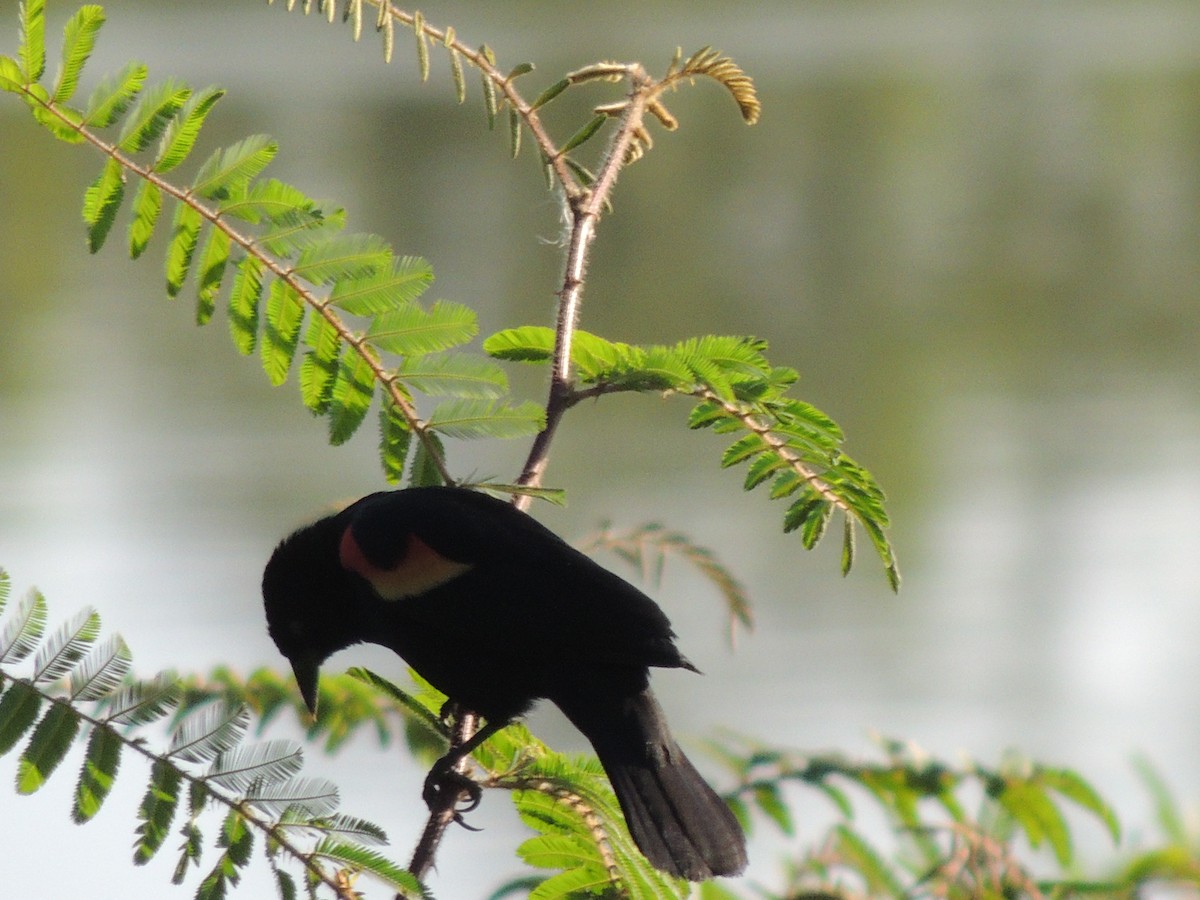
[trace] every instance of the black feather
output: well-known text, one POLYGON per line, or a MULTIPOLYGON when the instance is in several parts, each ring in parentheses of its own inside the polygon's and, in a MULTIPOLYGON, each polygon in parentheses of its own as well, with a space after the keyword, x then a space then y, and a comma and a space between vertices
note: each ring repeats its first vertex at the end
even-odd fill
POLYGON ((746 863, 744 837, 731 811, 703 780, 671 737, 663 713, 649 688, 649 666, 695 669, 677 650, 668 618, 647 595, 579 552, 530 517, 502 501, 462 488, 416 488, 372 495, 287 537, 276 549, 264 572, 263 591, 270 635, 300 675, 310 676, 331 653, 361 641, 390 647, 439 690, 492 723, 507 723, 543 697, 557 704, 591 742, 611 780, 635 842, 655 867, 692 881, 741 872, 746 863), (386 601, 367 578, 342 566, 338 551, 348 532, 368 574, 403 574, 412 535, 445 561, 457 563, 453 577, 419 594, 386 601))

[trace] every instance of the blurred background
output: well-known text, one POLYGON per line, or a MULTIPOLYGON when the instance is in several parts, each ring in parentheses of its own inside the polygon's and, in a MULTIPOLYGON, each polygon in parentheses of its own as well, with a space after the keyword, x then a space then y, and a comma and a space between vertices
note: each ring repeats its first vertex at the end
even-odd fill
MULTIPOLYGON (((729 650, 716 591, 678 564, 655 591, 705 677, 662 672, 655 683, 681 739, 721 785, 700 744, 723 727, 796 750, 873 754, 873 732, 911 740, 942 756, 995 763, 1009 748, 1080 771, 1117 807, 1129 846, 1155 839, 1151 801, 1129 762, 1144 753, 1191 810, 1200 794, 1200 203, 1200 6, 1183 2, 852 2, 488 4, 424 2, 427 20, 494 47, 503 68, 531 59, 539 68, 521 82, 530 98, 566 71, 600 59, 641 60, 661 72, 676 48, 720 47, 755 77, 765 111, 749 130, 721 87, 705 82, 667 98, 683 126, 624 174, 597 244, 581 325, 616 340, 659 343, 708 332, 766 337, 772 361, 803 373, 795 394, 830 413, 848 432, 848 449, 887 489, 905 587, 895 598, 864 541, 855 573, 839 578, 836 541, 809 554, 779 530, 782 508, 740 491, 741 473, 719 471, 720 439, 685 432, 686 403, 626 396, 573 410, 562 429, 546 481, 570 489, 569 508, 536 507, 538 518, 573 539, 602 523, 662 522, 715 549, 755 598, 758 628, 729 650)), ((264 631, 257 580, 277 539, 330 504, 383 487, 372 428, 335 450, 290 385, 272 390, 257 360, 236 356, 221 315, 197 331, 191 297, 164 301, 161 235, 138 263, 125 256, 126 209, 102 253, 88 257, 78 209, 100 158, 54 141, 8 96, 0 100, 0 559, 21 594, 34 584, 47 594, 54 623, 90 603, 132 646, 137 673, 282 664, 264 631)), ((82 92, 133 57, 149 63, 152 77, 228 87, 196 156, 255 131, 277 136, 283 149, 268 173, 347 207, 351 230, 376 232, 435 266, 433 293, 478 309, 482 334, 523 323, 551 323, 562 225, 529 146, 513 163, 503 128, 489 135, 473 75, 467 104, 457 107, 445 57, 434 52, 431 83, 420 85, 405 34, 386 68, 373 33, 354 46, 348 29, 258 3, 113 2, 82 92)), ((0 784, 0 868, 6 896, 187 897, 168 885, 176 840, 143 872, 126 864, 145 774, 131 761, 98 821, 79 832, 68 822, 73 777, 65 771, 30 799, 0 784), (69 840, 93 863, 65 868, 54 845, 69 840)), ((363 738, 336 759, 311 753, 306 771, 340 783, 344 810, 383 824, 403 862, 423 821, 416 764, 363 738)), ((441 897, 480 897, 518 868, 511 854, 519 826, 502 796, 485 796, 481 834, 452 831, 432 885, 441 897)), ((527 446, 453 445, 454 472, 511 480, 527 446)), ((614 91, 587 87, 547 115, 561 141, 614 91)), ((1087 819, 1075 835, 1096 870, 1125 856, 1087 819)), ((824 799, 798 793, 799 846, 816 839, 830 812, 824 799)), ((775 883, 782 841, 754 842, 752 877, 775 883)), ((581 745, 554 711, 538 712, 533 725, 561 747, 581 745)), ((16 51, 16 2, 0 0, 0 53, 16 51)), ((331 661, 404 673, 387 654, 348 652, 331 661)), ((51 73, 70 3, 51 3, 51 73)), ((543 371, 513 372, 516 391, 541 400, 543 371)), ((0 780, 10 785, 16 758, 0 762, 0 780)))

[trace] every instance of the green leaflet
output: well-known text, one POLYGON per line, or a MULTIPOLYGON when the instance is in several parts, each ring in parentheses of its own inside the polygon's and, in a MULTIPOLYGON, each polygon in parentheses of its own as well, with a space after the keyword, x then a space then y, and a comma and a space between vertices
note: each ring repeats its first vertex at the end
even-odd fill
POLYGON ((224 199, 244 191, 249 182, 267 166, 277 153, 278 145, 268 136, 259 134, 250 136, 227 148, 214 151, 201 167, 193 183, 192 190, 195 195, 210 199, 224 199))
POLYGON ((238 263, 229 298, 228 317, 231 336, 239 352, 246 356, 253 353, 257 342, 260 298, 262 293, 264 264, 258 257, 246 256, 238 263))
POLYGON ((17 791, 22 794, 29 794, 38 790, 60 764, 78 733, 81 721, 75 710, 65 703, 56 703, 51 705, 35 729, 28 745, 18 761, 17 780, 17 791))
POLYGON ((264 369, 273 385, 279 386, 285 382, 297 348, 299 336, 305 309, 305 305, 294 288, 282 279, 277 279, 271 283, 266 311, 266 319, 261 346, 261 356, 264 369))
POLYGON ((56 103, 66 103, 74 95, 82 68, 94 48, 96 37, 105 20, 103 8, 97 5, 85 5, 77 10, 65 27, 61 67, 57 77, 52 99, 56 103))
POLYGON ((169 834, 178 804, 181 775, 180 771, 168 761, 159 758, 152 766, 150 783, 137 812, 141 824, 137 827, 133 861, 137 865, 144 865, 154 857, 169 834))
POLYGON ((109 727, 97 727, 92 729, 87 746, 85 758, 76 788, 72 814, 73 821, 78 825, 93 819, 110 792, 119 766, 123 744, 119 735, 109 727))
POLYGON ((461 439, 492 438, 510 438, 528 436, 538 433, 545 426, 545 412, 537 403, 525 402, 514 405, 502 400, 482 400, 460 399, 444 402, 434 409, 428 420, 429 428, 444 435, 461 439))
POLYGON ((138 258, 144 251, 152 235, 162 207, 162 192, 158 186, 149 181, 143 180, 139 186, 133 204, 133 216, 130 223, 129 230, 130 255, 132 259, 138 258))
POLYGON ((544 362, 552 358, 554 345, 554 333, 552 329, 541 326, 523 326, 518 328, 508 329, 496 333, 483 340, 483 351, 494 358, 513 361, 544 362))
POLYGON ((24 76, 18 63, 10 57, 0 55, 0 90, 19 94, 24 85, 24 76))
POLYGON ((86 127, 102 129, 110 126, 125 112, 143 88, 148 72, 144 64, 137 62, 130 62, 119 72, 104 79, 93 92, 88 102, 82 123, 86 127))
POLYGON ((380 457, 386 480, 391 484, 398 484, 403 476, 404 468, 412 438, 412 434, 407 422, 391 403, 385 402, 380 409, 380 457))
POLYGON ((364 276, 340 279, 334 286, 330 296, 330 304, 351 315, 369 316, 396 310, 406 306, 419 298, 433 281, 433 271, 426 261, 417 257, 407 256, 391 260, 391 266, 364 276))
POLYGON ((83 210, 83 218, 88 227, 88 248, 91 253, 96 253, 102 246, 110 230, 124 195, 124 171, 116 159, 108 158, 100 175, 85 191, 83 210))
POLYGON ((169 122, 191 95, 191 89, 181 82, 171 79, 144 92, 123 126, 118 141, 119 148, 126 153, 136 153, 142 151, 161 134, 169 122))
POLYGON ((488 399, 501 397, 508 392, 508 381, 505 372, 498 366, 486 359, 462 353, 437 353, 405 358, 394 372, 406 385, 431 396, 451 396, 488 399))
POLYGON ((401 868, 373 850, 356 846, 330 838, 325 838, 312 850, 315 857, 326 859, 350 868, 369 872, 391 887, 409 892, 415 896, 425 896, 424 888, 411 872, 401 868))
POLYGON ((368 331, 367 338, 371 345, 382 351, 403 356, 413 356, 450 349, 469 341, 478 331, 476 316, 473 310, 460 304, 438 300, 427 313, 415 304, 376 316, 368 331))
POLYGON ((199 326, 209 323, 215 310, 216 296, 220 289, 230 254, 231 238, 229 234, 220 228, 215 227, 210 229, 198 266, 197 283, 197 302, 196 321, 199 326))
POLYGON ((194 146, 200 131, 209 113, 215 105, 224 95, 225 91, 211 87, 190 97, 179 114, 172 118, 163 135, 159 152, 152 167, 159 173, 164 173, 176 167, 187 158, 194 146))
POLYGON ((262 179, 249 184, 244 192, 231 192, 229 197, 221 201, 218 208, 221 217, 233 217, 252 223, 267 222, 307 221, 315 224, 323 221, 323 214, 314 201, 297 188, 275 179, 262 179))
POLYGON ((175 297, 181 291, 191 265, 203 220, 199 211, 194 207, 181 201, 177 203, 172 230, 172 237, 168 247, 166 263, 166 289, 168 297, 175 297))
POLYGON ((343 444, 353 435, 364 419, 374 393, 375 375, 369 362, 358 352, 346 352, 342 357, 332 386, 329 416, 330 442, 335 445, 343 444))
POLYGON ((315 284, 330 284, 342 278, 355 278, 368 277, 391 268, 391 250, 380 236, 368 234, 332 234, 303 248, 297 261, 291 269, 295 275, 315 284))
POLYGON ((331 399, 333 382, 337 372, 342 339, 336 328, 324 315, 314 312, 309 318, 309 323, 304 340, 311 350, 304 355, 299 374, 299 383, 303 402, 314 414, 324 414, 327 410, 331 399))
POLYGON ((18 56, 26 83, 39 81, 45 70, 44 0, 23 0, 19 5, 20 24, 18 56))
POLYGON ((9 752, 35 722, 41 706, 42 697, 32 686, 24 682, 12 682, 0 698, 0 755, 9 752))

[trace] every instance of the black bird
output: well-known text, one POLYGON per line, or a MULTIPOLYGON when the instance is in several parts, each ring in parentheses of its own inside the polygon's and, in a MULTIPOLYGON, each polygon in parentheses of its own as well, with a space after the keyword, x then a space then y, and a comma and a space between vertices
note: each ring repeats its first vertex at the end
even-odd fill
POLYGON ((648 596, 578 551, 529 516, 500 500, 465 488, 429 487, 371 494, 338 513, 300 529, 279 543, 264 572, 263 593, 270 636, 291 664, 307 706, 315 711, 319 666, 334 652, 364 641, 388 647, 451 699, 488 720, 480 735, 492 733, 528 711, 539 697, 553 701, 590 741, 608 775, 636 844, 656 868, 693 881, 741 872, 747 861, 743 832, 729 808, 704 781, 671 736, 662 710, 649 687, 649 666, 698 670, 677 650, 668 618, 648 596))

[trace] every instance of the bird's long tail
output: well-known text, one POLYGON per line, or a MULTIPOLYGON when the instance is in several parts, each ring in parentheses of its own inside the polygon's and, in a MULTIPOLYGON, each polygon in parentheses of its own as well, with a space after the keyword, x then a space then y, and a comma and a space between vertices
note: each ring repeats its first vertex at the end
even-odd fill
POLYGON ((742 872, 747 862, 743 831, 728 806, 703 779, 670 735, 663 711, 649 688, 636 695, 598 702, 558 704, 592 744, 611 781, 634 842, 655 868, 694 881, 742 872))

